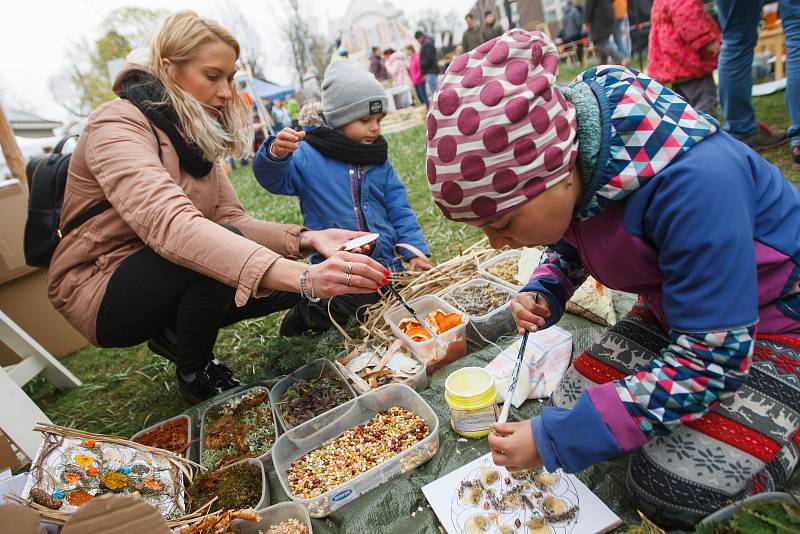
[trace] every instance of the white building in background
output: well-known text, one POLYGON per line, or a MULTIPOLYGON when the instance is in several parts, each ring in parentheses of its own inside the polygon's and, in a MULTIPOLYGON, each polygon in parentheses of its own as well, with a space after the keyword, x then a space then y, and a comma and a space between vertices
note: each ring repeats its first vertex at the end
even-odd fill
POLYGON ((413 30, 408 27, 403 20, 403 11, 386 0, 351 0, 345 13, 341 18, 330 20, 329 33, 333 39, 341 37, 341 47, 348 51, 350 60, 368 63, 371 55, 371 47, 377 46, 383 49, 390 47, 401 51, 406 45, 414 43, 413 30))

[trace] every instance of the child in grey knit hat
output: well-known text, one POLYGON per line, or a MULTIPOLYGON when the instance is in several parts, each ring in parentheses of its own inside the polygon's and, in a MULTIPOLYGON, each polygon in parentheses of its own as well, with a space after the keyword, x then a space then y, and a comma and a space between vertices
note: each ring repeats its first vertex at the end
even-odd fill
MULTIPOLYGON (((430 253, 415 215, 408 201, 405 188, 388 158, 388 145, 380 133, 380 124, 387 112, 388 102, 385 90, 369 71, 351 60, 329 64, 322 83, 322 127, 308 126, 301 132, 286 127, 262 144, 254 159, 253 168, 257 181, 272 194, 292 195, 299 198, 305 226, 311 229, 335 228, 378 233, 379 237, 370 255, 392 272, 402 272, 406 261, 410 270, 429 270, 431 266, 427 259, 430 253)), ((280 329, 281 336, 301 335, 308 330, 323 331, 332 328, 331 317, 342 326, 380 298, 376 293, 367 295, 349 295, 319 302, 302 301, 285 316, 280 329)), ((313 253, 310 257, 312 265, 325 259, 313 253)))

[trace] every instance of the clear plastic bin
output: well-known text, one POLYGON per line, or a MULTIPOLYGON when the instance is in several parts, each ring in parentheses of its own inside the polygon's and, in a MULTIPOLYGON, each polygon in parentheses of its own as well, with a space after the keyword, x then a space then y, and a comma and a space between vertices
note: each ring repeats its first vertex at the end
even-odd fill
POLYGON ((273 463, 282 488, 291 499, 307 508, 312 518, 324 517, 383 483, 411 470, 424 463, 434 456, 438 449, 439 420, 430 406, 411 388, 403 384, 388 384, 367 393, 287 432, 280 437, 273 448, 273 463), (340 435, 347 430, 365 423, 376 414, 393 406, 397 406, 413 412, 426 422, 431 431, 422 441, 349 481, 315 498, 305 499, 295 496, 288 487, 288 470, 294 461, 340 435))
POLYGON ((307 527, 309 534, 313 533, 313 528, 308 511, 304 506, 293 502, 282 502, 257 511, 262 517, 261 521, 255 522, 240 520, 234 520, 235 530, 238 534, 258 534, 268 531, 270 527, 280 524, 282 522, 292 518, 296 519, 307 527))
POLYGON ((517 292, 524 286, 521 284, 512 284, 495 275, 489 273, 487 269, 492 266, 505 260, 512 259, 516 259, 518 263, 522 253, 520 250, 509 250, 479 264, 478 269, 479 272, 483 277, 510 288, 517 292))
POLYGON ((435 338, 420 342, 414 341, 402 332, 398 325, 404 319, 411 318, 411 314, 401 304, 385 313, 384 320, 389 326, 396 337, 404 342, 406 346, 426 364, 434 360, 440 360, 446 357, 451 361, 466 355, 466 330, 469 316, 456 307, 433 295, 425 295, 407 302, 423 320, 433 311, 440 309, 447 313, 457 312, 463 315, 463 320, 462 324, 445 332, 438 337, 446 343, 446 348, 440 347, 435 338))
POLYGON ((480 316, 469 315, 469 324, 467 328, 467 336, 469 341, 482 345, 488 341, 493 343, 502 337, 516 332, 516 325, 511 312, 511 300, 516 295, 516 291, 505 285, 486 279, 474 278, 444 291, 440 296, 444 300, 456 306, 460 306, 457 302, 450 300, 450 295, 460 288, 475 286, 482 287, 491 287, 498 291, 508 295, 509 299, 506 303, 480 316))
POLYGON ((263 462, 257 459, 254 458, 250 459, 246 459, 235 462, 227 466, 221 468, 217 471, 222 471, 243 463, 250 463, 258 466, 261 472, 262 492, 261 498, 257 504, 252 507, 256 510, 269 507, 270 501, 270 496, 265 467, 263 462))
MULTIPOLYGON (((206 407, 201 416, 200 429, 199 458, 199 462, 203 467, 207 467, 203 460, 203 454, 205 445, 205 433, 206 415, 209 409, 228 400, 242 395, 254 388, 258 387, 266 389, 268 393, 267 401, 271 409, 276 441, 279 434, 279 427, 275 412, 269 399, 270 388, 263 383, 255 383, 248 387, 232 393, 220 395, 216 401, 206 407)), ((265 463, 270 461, 272 452, 272 448, 265 453, 257 457, 260 460, 265 463)))
POLYGON ((288 389, 300 379, 311 379, 323 376, 335 378, 341 383, 351 399, 355 398, 356 394, 347 381, 339 371, 334 363, 324 358, 319 358, 296 370, 276 383, 270 391, 269 397, 272 405, 273 414, 277 417, 277 421, 283 430, 287 430, 292 428, 284 419, 278 405, 288 389))
POLYGON ((182 456, 185 458, 190 459, 190 452, 192 448, 192 442, 194 437, 193 432, 193 423, 191 417, 185 414, 181 414, 150 426, 132 436, 130 440, 136 442, 138 438, 152 431, 165 424, 178 420, 185 419, 187 423, 187 447, 182 456))
MULTIPOLYGON (((426 362, 419 357, 416 353, 409 351, 409 357, 420 363, 420 369, 415 375, 397 383, 405 384, 414 389, 415 391, 420 392, 424 390, 428 385, 428 381, 426 369, 426 362)), ((347 355, 347 351, 342 351, 336 356, 337 361, 347 355)))

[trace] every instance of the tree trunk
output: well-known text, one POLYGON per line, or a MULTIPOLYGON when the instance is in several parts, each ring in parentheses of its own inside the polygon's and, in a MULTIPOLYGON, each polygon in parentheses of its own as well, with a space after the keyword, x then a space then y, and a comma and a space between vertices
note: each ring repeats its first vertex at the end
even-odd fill
POLYGON ((25 175, 25 168, 24 159, 15 138, 12 128, 3 111, 2 104, 0 104, 0 146, 2 149, 3 155, 13 177, 18 178, 23 185, 27 187, 27 181, 25 175))

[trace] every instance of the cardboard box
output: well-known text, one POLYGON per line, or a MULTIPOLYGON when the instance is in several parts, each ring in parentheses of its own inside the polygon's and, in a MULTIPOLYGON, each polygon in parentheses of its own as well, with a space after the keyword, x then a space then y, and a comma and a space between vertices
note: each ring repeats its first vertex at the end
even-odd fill
MULTIPOLYGON (((52 306, 47 296, 47 271, 36 268, 33 272, 0 285, 0 309, 54 356, 58 357, 66 355, 86 346, 89 342, 73 328, 52 306)), ((0 366, 10 365, 19 362, 18 356, 0 341, 0 366)))
POLYGON ((34 270, 25 264, 23 249, 24 226, 27 218, 27 205, 28 195, 27 190, 19 180, 15 179, 0 180, 0 284, 26 274, 34 270))

